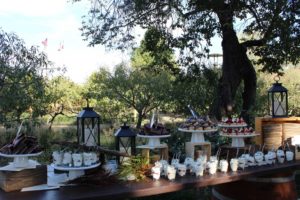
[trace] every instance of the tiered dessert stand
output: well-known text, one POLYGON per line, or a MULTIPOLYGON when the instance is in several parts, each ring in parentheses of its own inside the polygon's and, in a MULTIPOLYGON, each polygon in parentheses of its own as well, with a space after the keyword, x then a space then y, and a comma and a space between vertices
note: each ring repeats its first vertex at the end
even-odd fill
POLYGON ((170 134, 166 135, 145 135, 137 134, 137 137, 144 138, 148 139, 148 143, 145 145, 136 146, 138 147, 136 148, 142 149, 142 153, 149 161, 150 155, 150 150, 159 149, 161 153, 161 157, 163 157, 163 159, 168 160, 168 147, 166 143, 162 143, 161 144, 160 139, 165 138, 167 138, 171 136, 170 134))
POLYGON ((259 134, 252 133, 246 134, 236 134, 234 130, 242 128, 247 127, 247 124, 234 125, 228 124, 218 124, 218 126, 220 129, 224 128, 230 128, 232 129, 232 133, 230 134, 226 134, 224 133, 220 130, 220 136, 227 137, 231 138, 232 139, 231 143, 231 147, 245 147, 245 144, 244 139, 246 138, 258 136, 259 134))
POLYGON ((71 180, 72 180, 79 177, 84 175, 85 174, 85 170, 92 169, 97 167, 102 163, 98 162, 100 163, 96 163, 92 165, 86 166, 76 167, 60 166, 53 164, 51 164, 52 167, 57 170, 64 171, 68 171, 69 173, 68 179, 71 180))
POLYGON ((204 134, 213 133, 213 132, 217 132, 217 129, 200 130, 193 130, 181 128, 178 128, 179 131, 187 133, 192 133, 191 140, 190 142, 186 142, 185 145, 185 149, 187 156, 194 158, 195 147, 197 146, 201 146, 205 150, 208 155, 208 159, 210 157, 211 151, 211 143, 204 140, 204 134))
POLYGON ((0 156, 8 158, 13 158, 13 166, 16 168, 30 169, 34 167, 31 164, 30 166, 29 157, 33 157, 38 156, 42 154, 42 152, 37 152, 39 153, 25 154, 6 154, 0 153, 0 156))

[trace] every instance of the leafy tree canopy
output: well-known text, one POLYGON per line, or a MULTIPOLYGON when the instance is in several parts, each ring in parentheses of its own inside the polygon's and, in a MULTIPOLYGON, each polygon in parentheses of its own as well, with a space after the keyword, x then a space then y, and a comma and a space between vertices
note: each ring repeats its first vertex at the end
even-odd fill
MULTIPOLYGON (((104 44, 108 47, 124 49, 122 48, 132 47, 135 37, 133 29, 138 26, 144 28, 154 27, 159 29, 165 36, 168 41, 168 44, 182 49, 182 54, 189 55, 192 53, 198 57, 204 56, 211 44, 211 40, 213 36, 218 35, 224 38, 222 31, 223 26, 231 27, 245 35, 249 35, 248 40, 244 40, 240 38, 241 44, 246 48, 250 48, 252 53, 259 57, 258 63, 263 65, 262 71, 278 72, 282 69, 281 66, 283 62, 290 62, 295 63, 299 62, 300 48, 300 24, 299 20, 300 12, 300 2, 295 0, 262 1, 258 0, 236 0, 172 1, 167 0, 155 1, 133 0, 108 1, 106 0, 95 0, 91 9, 83 22, 82 30, 85 37, 90 43, 90 45, 104 44)), ((184 59, 185 62, 193 62, 195 57, 192 59, 184 59)))
POLYGON ((236 93, 239 87, 243 84, 242 98, 243 102, 240 113, 248 122, 249 112, 255 105, 256 93, 256 73, 247 53, 251 53, 258 57, 257 63, 262 65, 262 71, 274 73, 282 73, 282 63, 287 62, 295 63, 299 62, 300 44, 300 2, 295 0, 262 1, 258 0, 211 0, 197 1, 193 0, 183 1, 175 1, 163 0, 159 1, 129 0, 112 1, 102 0, 94 0, 90 11, 83 22, 82 30, 85 37, 89 41, 90 45, 103 44, 110 48, 117 48, 121 49, 132 47, 135 37, 135 27, 147 28, 154 27, 161 32, 169 45, 181 49, 181 66, 189 66, 193 63, 197 63, 208 54, 212 39, 216 34, 222 38, 223 61, 222 74, 218 83, 218 91, 213 101, 210 112, 220 119, 223 111, 226 115, 231 115, 234 109, 236 93), (248 39, 237 37, 244 34, 248 39))
POLYGON ((48 121, 49 125, 49 129, 51 129, 53 123, 57 116, 62 115, 69 117, 73 117, 74 119, 74 115, 77 115, 82 108, 84 99, 82 97, 82 88, 78 85, 69 79, 63 76, 58 76, 48 81, 47 87, 48 99, 47 109, 47 113, 50 117, 48 121))
POLYGON ((45 114, 45 109, 46 99, 43 97, 46 96, 46 84, 43 75, 43 71, 46 69, 50 62, 48 60, 46 55, 38 50, 38 48, 33 46, 29 48, 27 48, 24 42, 15 34, 9 34, 0 29, 0 104, 0 122, 3 121, 19 120, 26 111, 32 117, 36 117, 45 114))
POLYGON ((133 68, 144 69, 157 73, 158 73, 162 70, 169 72, 174 75, 177 75, 179 72, 179 68, 175 60, 174 53, 172 49, 168 45, 165 36, 158 30, 154 27, 150 27, 146 32, 144 38, 141 42, 140 46, 134 50, 131 59, 131 64, 133 68))
POLYGON ((102 69, 97 73, 93 75, 93 84, 96 89, 95 90, 96 94, 99 90, 99 95, 105 96, 112 100, 116 100, 120 102, 128 108, 134 109, 138 114, 137 128, 141 126, 142 119, 146 117, 146 114, 155 109, 163 105, 166 100, 169 96, 168 94, 170 90, 171 86, 171 78, 169 74, 164 72, 156 75, 153 73, 140 70, 132 70, 125 65, 121 64, 116 67, 115 72, 112 74, 103 69, 102 69))

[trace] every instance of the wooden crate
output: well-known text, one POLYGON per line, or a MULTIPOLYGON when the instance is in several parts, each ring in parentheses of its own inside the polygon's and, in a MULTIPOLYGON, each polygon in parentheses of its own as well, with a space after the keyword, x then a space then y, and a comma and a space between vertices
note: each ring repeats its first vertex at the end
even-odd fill
POLYGON ((19 190, 25 187, 28 187, 36 185, 45 184, 47 183, 47 166, 45 165, 37 166, 37 168, 35 169, 27 169, 20 171, 16 172, 12 171, 0 171, 0 186, 5 192, 9 192, 19 190))
POLYGON ((300 135, 300 123, 283 123, 283 139, 284 141, 292 138, 295 136, 300 135))
POLYGON ((197 146, 201 147, 202 151, 206 154, 208 159, 210 159, 211 153, 211 144, 208 142, 186 142, 185 145, 185 151, 187 156, 193 158, 195 158, 195 147, 197 146))
POLYGON ((300 135, 300 117, 288 117, 282 118, 262 117, 256 117, 255 120, 255 129, 256 133, 260 133, 261 135, 259 137, 255 137, 255 144, 261 144, 259 145, 265 144, 265 148, 267 149, 272 148, 273 144, 275 148, 277 148, 282 145, 282 143, 288 140, 297 135, 300 135))
POLYGON ((143 156, 147 159, 148 163, 149 163, 153 164, 155 160, 159 160, 162 159, 167 160, 169 159, 168 152, 168 147, 166 144, 165 146, 157 147, 153 149, 139 146, 137 148, 143 149, 142 150, 142 154, 141 152, 142 156, 143 156), (155 149, 159 150, 159 154, 160 154, 159 156, 155 155, 151 160, 150 157, 150 150, 154 150, 155 149))

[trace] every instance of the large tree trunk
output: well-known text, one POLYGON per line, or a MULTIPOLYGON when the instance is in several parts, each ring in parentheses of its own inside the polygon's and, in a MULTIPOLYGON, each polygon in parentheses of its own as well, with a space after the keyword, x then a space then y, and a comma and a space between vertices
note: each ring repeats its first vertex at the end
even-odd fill
POLYGON ((255 102, 256 90, 256 75, 255 70, 248 57, 246 53, 247 49, 240 44, 237 37, 236 33, 233 28, 233 13, 228 9, 217 13, 221 25, 221 29, 223 37, 222 45, 223 53, 223 59, 222 76, 219 82, 219 93, 216 97, 213 107, 212 111, 215 116, 220 119, 221 118, 223 111, 225 115, 231 115, 232 112, 235 105, 234 101, 238 88, 242 82, 244 82, 243 101, 243 109, 240 114, 244 117, 247 122, 249 122, 249 110, 253 106, 255 102))

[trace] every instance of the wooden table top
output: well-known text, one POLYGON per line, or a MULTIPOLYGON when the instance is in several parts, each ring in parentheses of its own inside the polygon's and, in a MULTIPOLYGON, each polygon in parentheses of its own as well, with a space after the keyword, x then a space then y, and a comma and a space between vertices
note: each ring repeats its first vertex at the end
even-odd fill
POLYGON ((187 175, 184 177, 176 177, 176 181, 169 181, 164 178, 154 182, 151 178, 140 182, 129 182, 116 184, 108 186, 66 186, 56 190, 25 192, 12 192, 6 193, 0 189, 0 199, 7 200, 56 200, 79 199, 124 199, 128 197, 140 197, 168 193, 190 188, 211 186, 240 180, 251 177, 271 174, 286 171, 290 171, 300 169, 300 161, 291 162, 282 164, 277 164, 268 166, 264 166, 249 168, 235 172, 222 173, 218 172, 214 175, 209 175, 207 174, 202 177, 198 178, 192 175, 187 175))

